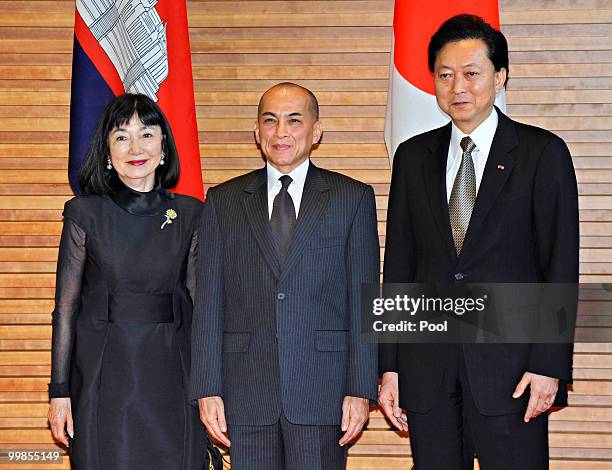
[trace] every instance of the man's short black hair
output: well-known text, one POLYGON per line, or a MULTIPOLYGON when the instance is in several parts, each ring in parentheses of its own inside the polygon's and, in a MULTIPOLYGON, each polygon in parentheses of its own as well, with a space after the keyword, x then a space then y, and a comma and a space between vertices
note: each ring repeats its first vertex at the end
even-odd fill
POLYGON ((297 88, 302 90, 308 95, 309 101, 309 106, 315 122, 319 120, 319 104, 317 99, 313 92, 306 88, 300 85, 290 82, 282 82, 273 86, 264 92, 260 98, 258 106, 258 117, 261 113, 261 109, 263 98, 268 92, 274 89, 279 88, 297 88))
POLYGON ((428 65, 431 72, 433 72, 436 59, 440 51, 446 44, 467 39, 477 39, 481 40, 486 44, 488 51, 488 56, 497 72, 505 67, 508 77, 509 71, 508 45, 505 36, 486 22, 479 16, 468 14, 461 14, 453 17, 444 22, 431 38, 428 48, 428 65))

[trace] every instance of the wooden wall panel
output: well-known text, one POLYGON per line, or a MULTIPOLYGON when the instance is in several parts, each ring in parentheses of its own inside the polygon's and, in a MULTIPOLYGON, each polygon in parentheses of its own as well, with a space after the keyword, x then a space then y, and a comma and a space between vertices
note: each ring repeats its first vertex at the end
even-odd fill
MULTIPOLYGON (((321 166, 336 170, 373 184, 377 198, 380 237, 383 248, 390 174, 383 135, 393 4, 393 0, 271 1, 188 1, 192 55, 204 183, 206 188, 263 164, 253 140, 252 126, 260 93, 278 81, 293 80, 313 90, 320 99, 325 136, 312 158, 321 166)), ((0 1, 0 448, 55 448, 46 425, 46 388, 50 364, 50 313, 53 304, 54 274, 63 203, 71 197, 66 175, 74 1, 0 1)), ((612 283, 612 2, 606 0, 500 0, 502 28, 509 40, 511 65, 507 99, 509 115, 521 121, 546 127, 564 137, 571 149, 579 183, 581 230, 580 270, 582 282, 612 283)), ((575 350, 575 381, 568 408, 550 414, 551 469, 612 469, 612 343, 577 343, 575 350)), ((373 410, 367 430, 349 452, 350 469, 406 468, 410 458, 409 439, 392 431, 378 410, 373 410)), ((606 333, 612 326, 612 313, 602 288, 586 291, 579 324, 581 332, 606 333)), ((61 466, 36 465, 34 469, 69 468, 67 460, 61 466)), ((1 465, 5 468, 26 469, 26 465, 1 465)))

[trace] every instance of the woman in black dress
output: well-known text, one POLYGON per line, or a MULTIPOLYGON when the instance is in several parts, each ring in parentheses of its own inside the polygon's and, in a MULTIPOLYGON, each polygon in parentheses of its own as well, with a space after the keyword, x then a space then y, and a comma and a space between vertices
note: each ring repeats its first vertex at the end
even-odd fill
POLYGON ((206 436, 195 408, 188 404, 185 390, 189 368, 189 346, 194 278, 194 262, 201 202, 194 198, 173 194, 166 190, 176 184, 179 173, 179 161, 170 127, 158 106, 146 96, 126 94, 116 98, 106 108, 98 123, 79 181, 86 195, 74 198, 66 203, 58 261, 53 329, 49 419, 54 437, 69 447, 73 470, 202 470, 205 458, 206 436))

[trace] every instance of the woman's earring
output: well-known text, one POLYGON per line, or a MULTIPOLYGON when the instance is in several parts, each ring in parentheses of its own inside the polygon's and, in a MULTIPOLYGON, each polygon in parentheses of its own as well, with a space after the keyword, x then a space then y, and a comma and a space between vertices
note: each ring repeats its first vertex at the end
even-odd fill
POLYGON ((162 166, 165 164, 164 157, 165 159, 165 155, 162 151, 161 156, 161 157, 159 165, 162 166))
POLYGON ((107 158, 107 163, 106 168, 107 170, 111 170, 113 167, 112 168, 112 163, 110 157, 107 158))

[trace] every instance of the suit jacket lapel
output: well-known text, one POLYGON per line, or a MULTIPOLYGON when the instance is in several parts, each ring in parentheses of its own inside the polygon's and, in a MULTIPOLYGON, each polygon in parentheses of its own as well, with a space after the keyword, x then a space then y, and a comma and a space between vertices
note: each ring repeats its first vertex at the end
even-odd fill
POLYGON ((448 206, 446 190, 446 166, 451 133, 451 124, 449 123, 441 129, 438 138, 432 141, 429 147, 431 153, 428 159, 426 159, 423 166, 424 176, 424 180, 428 183, 426 186, 428 194, 428 199, 431 211, 447 248, 452 256, 456 258, 456 252, 453 239, 448 210, 448 206))
POLYGON ((497 128, 487 160, 468 228, 463 247, 464 253, 476 236, 482 224, 493 205, 496 199, 509 177, 515 164, 516 157, 511 152, 518 144, 518 136, 514 125, 510 119, 497 109, 499 119, 497 128))
POLYGON ((329 201, 329 187, 322 177, 319 169, 310 161, 300 204, 299 212, 292 239, 287 256, 285 265, 279 278, 282 280, 286 274, 297 261, 303 252, 312 232, 320 221, 329 201))
POLYGON ((245 214, 254 237, 262 253, 264 258, 276 277, 278 278, 281 272, 280 265, 272 231, 270 226, 268 209, 266 175, 266 169, 265 167, 253 173, 253 178, 244 189, 246 193, 243 203, 245 214))

